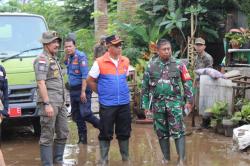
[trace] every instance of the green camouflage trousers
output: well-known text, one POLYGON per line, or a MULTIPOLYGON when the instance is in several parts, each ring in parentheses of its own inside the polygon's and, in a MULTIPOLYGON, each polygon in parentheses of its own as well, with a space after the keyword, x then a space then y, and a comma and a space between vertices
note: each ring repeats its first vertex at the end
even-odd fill
POLYGON ((183 111, 182 113, 183 107, 183 103, 182 103, 178 101, 166 101, 162 100, 164 101, 159 101, 152 104, 153 117, 153 121, 154 129, 159 139, 164 138, 168 138, 172 136, 175 139, 177 139, 184 135, 185 127, 183 119, 183 111))

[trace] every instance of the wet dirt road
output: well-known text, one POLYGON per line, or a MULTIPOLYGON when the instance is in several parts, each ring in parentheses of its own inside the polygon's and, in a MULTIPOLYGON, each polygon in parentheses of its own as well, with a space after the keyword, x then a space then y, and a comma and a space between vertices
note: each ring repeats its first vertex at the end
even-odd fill
MULTIPOLYGON (((192 135, 186 137, 187 151, 187 165, 192 166, 246 166, 250 165, 250 152, 235 152, 232 150, 233 144, 230 138, 219 135, 207 130, 201 132, 193 131, 192 135)), ((26 128, 23 130, 14 130, 9 132, 7 137, 5 136, 2 142, 2 148, 7 166, 35 166, 40 165, 38 138, 34 137, 31 130, 26 128)), ((131 165, 136 166, 156 166, 161 165, 162 154, 160 150, 156 135, 154 133, 151 124, 133 124, 132 127, 133 130, 130 142, 130 149, 131 165)), ((75 130, 71 129, 70 137, 66 149, 64 157, 65 162, 64 166, 71 166, 75 165, 84 166, 95 166, 99 158, 99 148, 97 136, 98 135, 98 131, 88 124, 88 145, 76 145, 75 130)), ((123 163, 122 164, 117 141, 114 139, 111 144, 110 154, 110 166, 127 165, 123 163)), ((176 165, 177 157, 173 140, 171 140, 171 162, 167 165, 176 165)), ((69 123, 74 126, 74 123, 70 122, 69 123)))

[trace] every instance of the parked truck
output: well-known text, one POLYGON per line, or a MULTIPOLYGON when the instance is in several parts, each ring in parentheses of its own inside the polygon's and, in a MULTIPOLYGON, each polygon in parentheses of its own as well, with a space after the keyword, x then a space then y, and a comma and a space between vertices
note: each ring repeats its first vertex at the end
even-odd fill
POLYGON ((7 75, 9 86, 8 94, 9 96, 9 113, 10 117, 3 120, 3 125, 28 125, 32 124, 34 128, 34 133, 39 136, 40 132, 40 126, 38 112, 36 108, 37 89, 35 78, 35 74, 33 68, 33 62, 37 55, 39 55, 42 51, 42 45, 39 41, 43 32, 47 31, 48 27, 45 20, 42 16, 32 14, 20 13, 0 13, 0 63, 5 67, 7 75))

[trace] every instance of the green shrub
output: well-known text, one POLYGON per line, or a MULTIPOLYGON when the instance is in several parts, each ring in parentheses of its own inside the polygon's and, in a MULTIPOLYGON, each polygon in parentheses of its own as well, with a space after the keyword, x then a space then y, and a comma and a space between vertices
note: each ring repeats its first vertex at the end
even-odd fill
POLYGON ((95 43, 94 31, 89 29, 81 29, 75 32, 77 37, 76 42, 77 40, 77 47, 80 51, 84 51, 87 55, 89 63, 89 66, 91 66, 93 62, 93 50, 95 43))

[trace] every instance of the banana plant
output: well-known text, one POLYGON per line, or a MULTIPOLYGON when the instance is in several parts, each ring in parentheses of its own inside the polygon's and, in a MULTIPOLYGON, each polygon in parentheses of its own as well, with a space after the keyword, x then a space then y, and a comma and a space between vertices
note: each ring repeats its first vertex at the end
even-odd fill
POLYGON ((128 34, 133 36, 138 42, 139 39, 141 43, 142 40, 143 45, 146 47, 148 47, 151 42, 155 42, 169 32, 169 30, 168 29, 162 30, 161 26, 156 22, 158 21, 154 21, 153 23, 152 21, 150 25, 140 24, 133 24, 119 23, 120 28, 128 33, 128 34))
POLYGON ((167 14, 164 19, 166 21, 161 22, 160 26, 165 26, 165 30, 166 29, 169 31, 174 30, 172 29, 177 28, 181 33, 184 40, 186 41, 186 38, 183 31, 182 30, 184 24, 188 19, 184 17, 182 17, 182 14, 181 9, 178 9, 174 12, 170 12, 170 14, 167 14))

